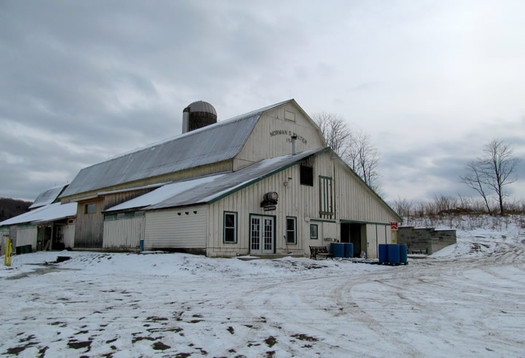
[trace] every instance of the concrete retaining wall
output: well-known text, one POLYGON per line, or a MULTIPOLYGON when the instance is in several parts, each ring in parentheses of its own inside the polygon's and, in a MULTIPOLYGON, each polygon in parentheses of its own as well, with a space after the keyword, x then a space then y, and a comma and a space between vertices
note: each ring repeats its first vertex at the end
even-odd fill
POLYGON ((408 254, 431 254, 445 247, 456 243, 456 230, 436 230, 433 228, 415 228, 410 226, 399 227, 398 234, 398 243, 407 245, 408 254))

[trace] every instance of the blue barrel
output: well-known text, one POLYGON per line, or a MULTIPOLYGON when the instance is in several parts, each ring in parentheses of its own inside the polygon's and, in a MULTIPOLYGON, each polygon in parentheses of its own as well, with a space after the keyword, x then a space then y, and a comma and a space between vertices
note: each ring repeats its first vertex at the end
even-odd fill
POLYGON ((400 264, 400 250, 399 245, 395 244, 388 244, 388 249, 387 247, 388 255, 388 263, 393 264, 400 264))
POLYGON ((400 251, 400 263, 405 264, 405 265, 408 263, 407 258, 407 245, 399 245, 400 251))
POLYGON ((140 241, 140 250, 141 252, 144 251, 144 241, 142 238, 140 241))
POLYGON ((387 244, 379 244, 379 263, 383 264, 388 262, 388 257, 387 244))
POLYGON ((354 256, 353 248, 353 244, 351 243, 344 243, 344 257, 347 258, 353 258, 354 256))
POLYGON ((345 253, 344 244, 340 243, 331 243, 331 251, 335 259, 336 258, 343 258, 345 253))

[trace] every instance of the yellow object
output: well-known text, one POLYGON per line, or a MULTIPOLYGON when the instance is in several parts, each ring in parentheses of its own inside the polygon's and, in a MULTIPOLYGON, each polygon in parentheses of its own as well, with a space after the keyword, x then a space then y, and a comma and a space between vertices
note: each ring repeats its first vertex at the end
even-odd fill
POLYGON ((4 264, 7 266, 11 266, 11 262, 12 246, 11 240, 8 238, 6 241, 6 248, 4 264))
POLYGON ((391 239, 392 237, 392 242, 393 244, 397 244, 397 230, 392 230, 391 232, 392 234, 391 239))

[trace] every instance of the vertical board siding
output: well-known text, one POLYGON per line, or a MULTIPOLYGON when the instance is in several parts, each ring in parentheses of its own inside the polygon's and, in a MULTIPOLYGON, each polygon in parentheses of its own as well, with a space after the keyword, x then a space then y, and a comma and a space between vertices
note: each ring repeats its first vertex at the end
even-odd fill
POLYGON ((0 255, 5 255, 5 250, 7 238, 11 239, 9 232, 9 228, 5 227, 6 228, 0 228, 0 255))
POLYGON ((174 209, 146 212, 145 239, 145 247, 148 249, 174 248, 193 249, 206 249, 207 225, 207 206, 194 206, 196 207, 174 208, 174 209))
POLYGON ((16 238, 16 242, 13 246, 13 252, 15 247, 27 245, 31 245, 34 252, 37 247, 37 227, 32 225, 28 227, 18 227, 17 232, 16 238))
POLYGON ((338 207, 339 211, 338 218, 346 220, 352 220, 366 222, 372 222, 389 223, 397 220, 394 214, 377 197, 351 170, 342 165, 335 166, 336 192, 336 198, 339 203, 338 207))
POLYGON ((154 188, 150 188, 148 189, 143 189, 123 192, 104 195, 104 205, 103 210, 105 210, 124 202, 127 201, 154 190, 154 188))
POLYGON ((380 225, 373 224, 370 224, 366 225, 366 239, 367 241, 366 246, 366 250, 367 258, 377 258, 378 246, 378 226, 380 225))
POLYGON ((103 211, 114 206, 144 194, 153 190, 153 188, 148 189, 142 189, 110 194, 106 194, 102 197, 90 200, 81 201, 78 203, 75 236, 75 246, 81 248, 100 248, 104 247, 104 218, 103 211), (96 212, 92 214, 85 214, 85 206, 88 204, 96 204, 96 212))
MULTIPOLYGON (((299 163, 230 195, 210 205, 207 241, 207 255, 212 256, 230 256, 249 253, 250 226, 249 222, 250 214, 275 216, 275 245, 277 254, 307 254, 310 243, 309 230, 311 219, 322 219, 319 212, 320 204, 320 179, 314 180, 314 186, 305 186, 300 184, 299 163), (223 243, 223 214, 226 211, 238 212, 238 240, 236 244, 223 243), (285 239, 286 231, 286 216, 297 216, 297 244, 287 244, 285 239), (275 210, 265 212, 260 206, 264 194, 275 191, 279 194, 278 204, 275 210)), ((326 196, 331 195, 325 191, 332 191, 333 199, 332 205, 334 214, 332 223, 318 222, 319 239, 312 243, 316 245, 324 245, 327 238, 340 239, 340 219, 361 222, 382 223, 386 224, 396 220, 394 214, 338 159, 327 152, 320 154, 313 159, 314 176, 331 178, 332 188, 322 187, 326 196)), ((363 227, 363 239, 371 238, 371 242, 363 242, 363 248, 369 248, 367 253, 371 258, 377 255, 377 244, 379 237, 374 224, 368 228, 363 227)), ((385 226, 379 225, 378 233, 385 226)))
POLYGON ((285 132, 292 133, 296 133, 299 137, 296 142, 296 152, 298 153, 306 150, 320 148, 324 146, 322 137, 312 124, 310 119, 306 118, 296 106, 292 104, 287 104, 264 113, 259 120, 253 130, 240 153, 236 156, 234 166, 235 170, 246 165, 268 158, 291 154, 292 153, 291 134, 280 134, 285 132), (285 120, 285 111, 292 112, 295 114, 295 121, 285 120))
POLYGON ((270 176, 219 201, 210 205, 210 210, 208 228, 208 246, 207 255, 212 256, 230 256, 249 253, 250 225, 250 214, 275 217, 275 252, 280 255, 289 253, 303 255, 309 243, 309 232, 310 218, 317 218, 319 209, 318 186, 317 182, 312 186, 301 185, 299 179, 299 165, 295 165, 287 169, 270 176), (236 211, 238 215, 238 240, 236 244, 229 244, 223 243, 223 215, 224 211, 236 211), (297 217, 297 244, 290 244, 286 242, 286 216, 297 217), (265 211, 260 206, 264 194, 269 192, 277 192, 279 196, 278 203, 275 210, 265 211))
POLYGON ((100 199, 79 202, 77 206, 76 228, 75 233, 75 247, 82 248, 102 248, 103 234, 103 229, 104 217, 102 213, 104 209, 104 203, 103 198, 98 198, 100 199), (85 206, 88 204, 96 204, 96 212, 91 214, 85 214, 85 206))
POLYGON ((73 248, 74 248, 74 242, 75 228, 75 224, 68 224, 63 226, 63 235, 64 245, 66 249, 73 248))
POLYGON ((114 220, 106 220, 104 223, 104 233, 103 248, 116 249, 122 250, 129 249, 138 249, 140 246, 140 240, 144 238, 145 216, 137 216, 137 217, 114 220))

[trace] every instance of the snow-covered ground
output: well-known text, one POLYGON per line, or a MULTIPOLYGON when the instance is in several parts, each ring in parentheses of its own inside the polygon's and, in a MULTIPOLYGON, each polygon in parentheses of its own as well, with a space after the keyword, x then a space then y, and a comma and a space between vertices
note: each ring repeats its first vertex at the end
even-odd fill
POLYGON ((269 260, 215 259, 185 254, 136 254, 80 252, 41 252, 13 257, 12 267, 0 267, 0 355, 17 355, 23 357, 146 357, 157 356, 180 357, 368 357, 435 357, 456 356, 525 357, 525 230, 516 223, 501 228, 458 231, 458 243, 424 259, 410 259, 408 266, 385 266, 334 260, 312 260, 304 258, 286 258, 269 260), (53 264, 58 255, 71 256, 72 260, 53 264))

